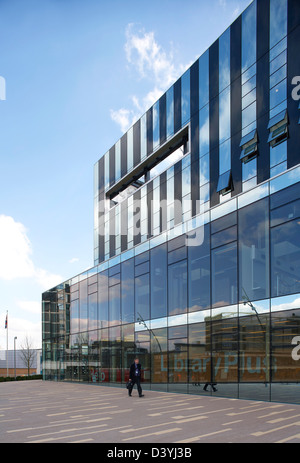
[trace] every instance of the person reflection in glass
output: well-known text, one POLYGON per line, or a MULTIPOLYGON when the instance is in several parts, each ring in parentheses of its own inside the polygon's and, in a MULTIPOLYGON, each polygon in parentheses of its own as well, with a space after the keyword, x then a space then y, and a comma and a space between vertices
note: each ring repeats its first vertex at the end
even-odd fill
POLYGON ((130 368, 129 380, 130 384, 128 390, 128 394, 130 398, 132 395, 132 391, 135 384, 137 385, 137 386, 139 397, 145 397, 142 393, 141 382, 141 365, 138 358, 135 358, 133 363, 130 368))

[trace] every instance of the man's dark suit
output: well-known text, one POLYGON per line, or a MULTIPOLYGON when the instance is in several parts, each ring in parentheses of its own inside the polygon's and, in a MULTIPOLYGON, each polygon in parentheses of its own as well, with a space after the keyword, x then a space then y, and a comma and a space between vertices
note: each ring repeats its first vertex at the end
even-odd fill
POLYGON ((140 397, 142 396, 142 389, 140 384, 141 380, 141 364, 139 364, 133 363, 130 368, 130 372, 129 377, 131 380, 131 384, 128 390, 128 393, 130 397, 132 392, 132 391, 135 384, 137 385, 138 392, 140 397))

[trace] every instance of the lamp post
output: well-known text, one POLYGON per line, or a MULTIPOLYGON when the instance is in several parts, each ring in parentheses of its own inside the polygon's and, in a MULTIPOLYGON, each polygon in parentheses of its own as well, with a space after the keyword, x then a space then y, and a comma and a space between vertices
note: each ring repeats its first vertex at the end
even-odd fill
POLYGON ((6 360, 7 366, 6 364, 7 370, 7 377, 9 376, 8 359, 8 311, 7 309, 5 322, 6 336, 6 360))
POLYGON ((17 337, 14 337, 14 371, 15 381, 16 379, 16 343, 17 337))
MULTIPOLYGON (((249 305, 252 311, 254 311, 260 326, 262 332, 264 337, 265 347, 266 372, 266 378, 269 382, 270 378, 270 369, 269 358, 270 338, 268 344, 268 333, 270 337, 270 327, 268 332, 267 322, 266 320, 266 325, 265 329, 260 319, 260 317, 256 309, 249 298, 244 288, 242 288, 245 295, 242 298, 244 302, 242 303, 245 305, 249 305)), ((266 388, 267 386, 267 381, 265 384, 266 388)))
POLYGON ((159 341, 157 337, 154 333, 153 330, 148 327, 145 321, 141 315, 140 313, 136 313, 138 314, 137 322, 141 325, 142 325, 147 329, 149 333, 153 335, 153 336, 157 342, 158 346, 160 350, 161 355, 162 353, 162 349, 159 341))

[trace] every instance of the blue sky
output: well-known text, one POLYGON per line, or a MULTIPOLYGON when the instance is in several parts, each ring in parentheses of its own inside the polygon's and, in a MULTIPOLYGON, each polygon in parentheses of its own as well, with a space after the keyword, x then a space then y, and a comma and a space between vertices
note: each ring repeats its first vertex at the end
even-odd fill
POLYGON ((17 335, 19 347, 27 334, 35 347, 41 347, 41 293, 52 286, 93 266, 93 165, 146 110, 218 37, 250 3, 250 0, 155 0, 149 1, 140 0, 0 0, 0 74, 6 82, 6 100, 0 102, 0 175, 0 348, 6 348, 5 313, 9 311, 9 348, 13 348, 13 337, 17 335))

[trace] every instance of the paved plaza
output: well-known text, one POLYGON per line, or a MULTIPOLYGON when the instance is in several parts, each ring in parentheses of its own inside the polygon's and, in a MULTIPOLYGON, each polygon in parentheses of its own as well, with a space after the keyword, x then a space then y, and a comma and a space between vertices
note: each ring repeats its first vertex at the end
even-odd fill
POLYGON ((139 398, 135 389, 132 398, 128 398, 126 389, 76 383, 66 383, 46 382, 38 381, 10 382, 0 384, 0 443, 124 443, 128 444, 147 443, 168 443, 178 444, 222 442, 227 443, 265 442, 270 443, 300 443, 300 405, 240 400, 209 396, 186 395, 149 391, 145 391, 145 398, 139 398))

